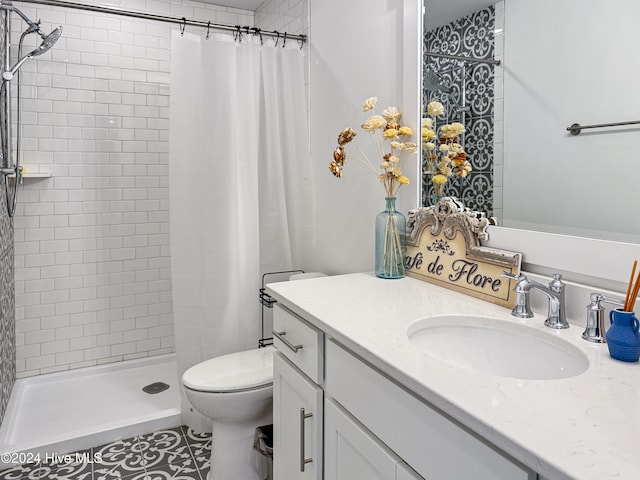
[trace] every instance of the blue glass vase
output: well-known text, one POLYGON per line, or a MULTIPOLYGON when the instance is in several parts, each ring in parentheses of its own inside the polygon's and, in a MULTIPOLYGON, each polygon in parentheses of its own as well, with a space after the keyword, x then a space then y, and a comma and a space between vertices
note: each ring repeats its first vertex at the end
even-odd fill
POLYGON ((640 357, 640 343, 639 322, 634 313, 615 309, 610 312, 610 319, 611 325, 606 334, 606 339, 610 355, 615 359, 627 362, 637 362, 640 357))
POLYGON ((403 278, 405 275, 405 266, 406 246, 405 242, 406 224, 406 217, 395 209, 396 197, 386 197, 386 209, 377 215, 376 219, 375 234, 375 272, 377 276, 381 278, 392 279, 403 278))

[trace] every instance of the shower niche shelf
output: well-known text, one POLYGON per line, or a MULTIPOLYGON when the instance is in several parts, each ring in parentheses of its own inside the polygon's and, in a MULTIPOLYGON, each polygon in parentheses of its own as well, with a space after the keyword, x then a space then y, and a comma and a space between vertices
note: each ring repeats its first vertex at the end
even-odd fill
MULTIPOLYGON (((23 173, 22 176, 23 179, 37 179, 48 178, 52 177, 52 175, 49 171, 48 173, 23 173)), ((15 178, 15 174, 11 174, 8 178, 15 178)))

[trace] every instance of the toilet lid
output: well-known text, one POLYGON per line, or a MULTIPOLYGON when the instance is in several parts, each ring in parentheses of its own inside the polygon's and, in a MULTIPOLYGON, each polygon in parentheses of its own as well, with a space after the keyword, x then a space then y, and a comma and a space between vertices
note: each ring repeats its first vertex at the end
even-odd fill
POLYGON ((226 392, 250 390, 269 385, 273 382, 273 355, 275 348, 271 346, 268 347, 238 352, 214 358, 195 365, 188 369, 183 375, 182 380, 185 387, 198 391, 209 392, 226 392))

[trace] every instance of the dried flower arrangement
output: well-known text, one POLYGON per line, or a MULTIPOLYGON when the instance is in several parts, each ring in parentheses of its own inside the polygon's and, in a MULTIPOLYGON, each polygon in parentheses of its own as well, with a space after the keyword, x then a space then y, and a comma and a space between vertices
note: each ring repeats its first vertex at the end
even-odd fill
POLYGON ((443 116, 445 112, 443 105, 439 102, 429 102, 427 109, 428 117, 422 119, 422 145, 426 155, 427 162, 426 173, 431 174, 431 182, 433 183, 436 200, 444 196, 444 189, 449 179, 453 175, 460 177, 466 177, 472 170, 472 166, 464 149, 460 143, 460 135, 466 130, 462 123, 455 122, 437 127, 437 117, 443 116))
MULTIPOLYGON (((394 197, 401 185, 408 184, 410 180, 402 174, 401 165, 402 161, 407 154, 415 154, 418 146, 414 143, 399 141, 413 136, 413 129, 400 124, 401 114, 396 107, 387 107, 380 116, 374 112, 378 97, 370 97, 363 103, 363 111, 367 112, 371 111, 372 115, 361 125, 362 129, 368 132, 375 138, 381 160, 378 170, 370 159, 359 149, 360 159, 366 167, 371 169, 379 179, 383 186, 387 197, 394 197), (389 141, 389 148, 385 149, 385 141, 389 141)), ((329 168, 335 177, 341 178, 346 158, 346 145, 354 139, 358 132, 348 126, 338 135, 338 146, 334 149, 333 156, 329 168)))

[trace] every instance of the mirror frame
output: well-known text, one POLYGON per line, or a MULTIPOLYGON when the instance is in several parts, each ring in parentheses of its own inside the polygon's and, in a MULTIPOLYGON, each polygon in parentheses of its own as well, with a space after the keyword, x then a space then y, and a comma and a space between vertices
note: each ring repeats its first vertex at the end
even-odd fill
MULTIPOLYGON (((634 258, 640 258, 640 245, 613 241, 602 240, 503 227, 490 227, 489 232, 489 240, 483 244, 490 247, 521 252, 523 256, 523 269, 529 271, 548 275, 552 272, 561 272, 570 280, 589 284, 595 287, 623 291, 626 287, 631 263, 634 258)), ((421 105, 423 26, 423 0, 404 0, 404 31, 402 103, 402 108, 408 119, 413 118, 414 127, 421 125, 421 105)), ((400 210, 406 212, 419 206, 421 201, 421 169, 417 163, 409 173, 411 182, 402 192, 399 201, 400 210)))

